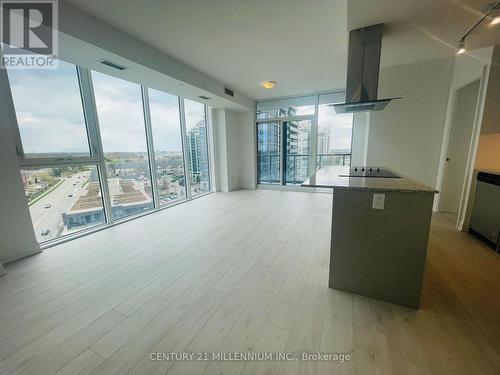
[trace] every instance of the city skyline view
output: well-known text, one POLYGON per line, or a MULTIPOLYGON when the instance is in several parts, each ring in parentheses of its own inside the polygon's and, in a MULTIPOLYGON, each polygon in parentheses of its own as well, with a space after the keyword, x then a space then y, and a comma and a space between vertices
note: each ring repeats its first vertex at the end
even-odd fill
POLYGON ((85 119, 76 66, 61 61, 58 69, 51 71, 16 70, 8 72, 23 150, 26 158, 61 158, 66 165, 22 169, 23 184, 38 242, 43 242, 106 222, 104 199, 99 173, 105 174, 110 205, 110 212, 113 221, 167 204, 175 200, 184 199, 210 191, 210 184, 207 131, 204 105, 184 98, 185 124, 181 124, 179 97, 154 89, 145 89, 149 100, 143 103, 143 93, 140 85, 98 72, 91 72, 96 111, 104 161, 99 170, 90 152, 90 137, 85 119), (150 156, 143 105, 149 106, 152 147, 154 151, 150 156), (68 165, 68 157, 89 158, 88 164, 68 165), (183 149, 181 126, 185 126, 185 149, 183 149), (157 181, 151 180, 152 167, 157 181))
POLYGON ((269 103, 265 111, 257 112, 257 119, 276 119, 276 122, 267 122, 257 123, 258 183, 279 183, 282 179, 284 184, 300 184, 311 175, 312 142, 316 143, 317 160, 315 161, 316 169, 329 165, 350 165, 353 114, 336 114, 331 104, 323 104, 318 106, 317 123, 317 139, 312 139, 312 129, 313 123, 310 116, 314 115, 314 105, 291 105, 273 109, 269 103), (309 116, 301 120, 294 120, 299 116, 309 116))

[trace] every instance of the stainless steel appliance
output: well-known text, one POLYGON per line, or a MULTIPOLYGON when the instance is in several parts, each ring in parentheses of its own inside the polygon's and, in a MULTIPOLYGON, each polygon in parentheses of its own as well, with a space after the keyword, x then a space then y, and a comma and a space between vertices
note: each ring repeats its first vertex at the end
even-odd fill
POLYGON ((469 232, 479 235, 483 239, 498 252, 500 252, 500 171, 480 171, 477 176, 477 184, 469 228, 469 232))
POLYGON ((400 99, 400 97, 378 99, 378 84, 382 41, 383 29, 383 24, 378 24, 350 31, 349 35, 348 56, 348 67, 346 85, 346 102, 333 105, 336 113, 351 113, 367 111, 381 111, 393 99, 400 99))

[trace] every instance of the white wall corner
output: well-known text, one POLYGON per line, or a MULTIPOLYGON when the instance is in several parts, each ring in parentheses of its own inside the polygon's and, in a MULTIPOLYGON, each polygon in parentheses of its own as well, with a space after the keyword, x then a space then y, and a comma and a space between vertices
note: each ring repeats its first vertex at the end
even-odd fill
POLYGON ((215 179, 215 191, 220 192, 229 192, 228 175, 227 147, 226 128, 226 111, 223 109, 212 109, 212 116, 214 161, 213 164, 215 179))
POLYGON ((0 218, 0 261, 5 263, 37 253, 41 251, 35 235, 24 191, 15 145, 13 130, 16 124, 16 119, 14 105, 8 87, 8 78, 5 70, 0 68, 0 115, 0 168, 2 175, 0 182, 0 196, 9 198, 0 200, 0 210, 2 214, 0 218))

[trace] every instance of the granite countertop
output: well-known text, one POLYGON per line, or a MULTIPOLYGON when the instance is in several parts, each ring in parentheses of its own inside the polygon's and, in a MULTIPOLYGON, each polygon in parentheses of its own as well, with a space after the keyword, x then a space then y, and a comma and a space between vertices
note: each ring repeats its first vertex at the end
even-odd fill
MULTIPOLYGON (((401 175, 393 171, 391 171, 402 178, 359 177, 340 177, 339 174, 347 174, 349 171, 349 167, 335 166, 329 166, 321 169, 302 183, 301 186, 341 189, 354 190, 383 191, 426 193, 434 194, 439 192, 436 189, 401 175)), ((384 169, 389 169, 384 167, 384 169)))

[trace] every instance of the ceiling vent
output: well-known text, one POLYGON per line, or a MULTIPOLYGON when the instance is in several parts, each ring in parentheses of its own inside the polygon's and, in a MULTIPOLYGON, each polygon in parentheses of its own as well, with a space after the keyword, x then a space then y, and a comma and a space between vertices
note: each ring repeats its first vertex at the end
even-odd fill
POLYGON ((101 59, 103 60, 99 60, 98 62, 109 67, 122 71, 127 69, 127 67, 122 65, 118 64, 106 59, 101 59))
POLYGON ((228 96, 234 97, 234 91, 230 89, 225 87, 224 90, 225 94, 230 95, 228 96))
POLYGON ((209 100, 210 98, 206 96, 202 95, 201 95, 198 97, 205 100, 209 100))

